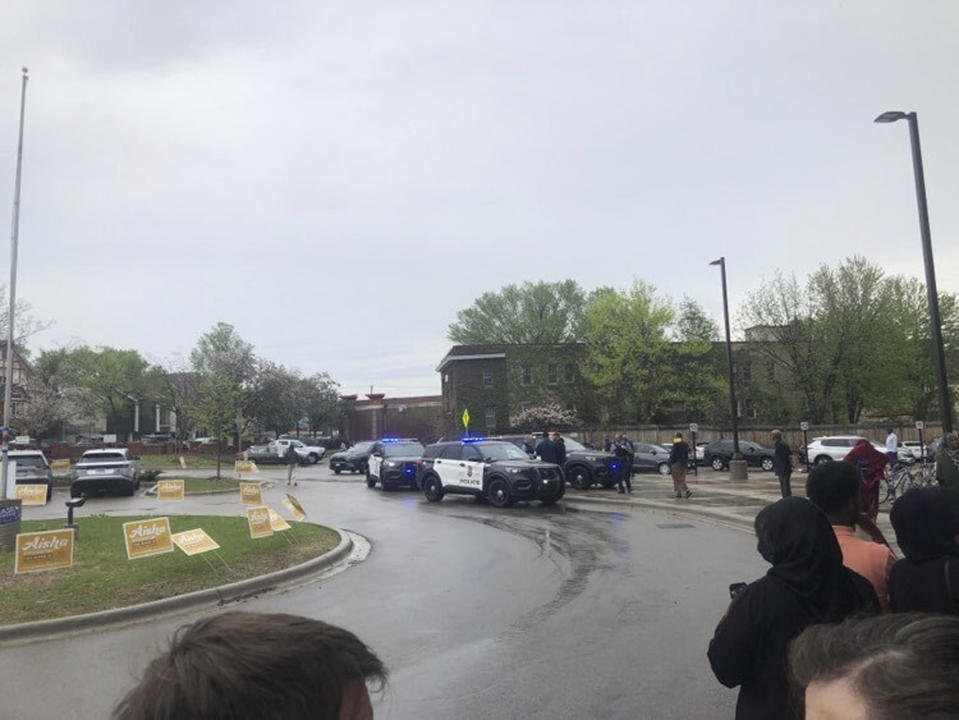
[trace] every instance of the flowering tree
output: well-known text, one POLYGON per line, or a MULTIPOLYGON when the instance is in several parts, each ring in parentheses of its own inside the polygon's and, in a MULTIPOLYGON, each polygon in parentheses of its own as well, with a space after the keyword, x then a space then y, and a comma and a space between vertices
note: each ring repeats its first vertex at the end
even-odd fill
POLYGON ((550 428, 569 428, 578 425, 580 421, 572 410, 567 410, 554 403, 545 403, 545 404, 528 408, 511 418, 511 424, 514 430, 523 431, 540 430, 550 428))

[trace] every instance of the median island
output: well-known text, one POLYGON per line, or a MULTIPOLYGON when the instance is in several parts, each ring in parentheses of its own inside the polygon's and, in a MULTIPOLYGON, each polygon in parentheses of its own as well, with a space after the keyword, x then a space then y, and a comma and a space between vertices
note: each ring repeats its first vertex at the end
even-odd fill
MULTIPOLYGON (((92 516, 78 519, 79 535, 75 547, 73 568, 15 575, 12 553, 3 553, 0 565, 0 584, 3 588, 4 603, 0 603, 0 625, 50 619, 134 605, 235 582, 300 564, 334 549, 340 541, 339 534, 330 528, 305 522, 291 522, 292 529, 259 539, 251 539, 246 517, 187 515, 169 515, 172 533, 201 528, 220 545, 220 549, 201 556, 188 557, 180 550, 132 560, 127 560, 122 523, 147 516, 127 517, 92 516)), ((21 532, 60 529, 63 521, 24 521, 21 532)))

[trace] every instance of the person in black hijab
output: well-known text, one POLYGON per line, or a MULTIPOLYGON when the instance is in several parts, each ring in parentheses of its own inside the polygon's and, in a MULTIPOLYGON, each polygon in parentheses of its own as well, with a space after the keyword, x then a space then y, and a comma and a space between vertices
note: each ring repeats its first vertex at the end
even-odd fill
POLYGON ((959 491, 935 487, 924 487, 910 490, 896 500, 890 513, 890 518, 900 547, 905 556, 892 567, 889 583, 890 604, 893 612, 916 611, 955 614, 959 614, 959 546, 956 539, 959 534, 959 491))
POLYGON ((814 504, 804 498, 788 497, 767 506, 756 517, 755 525, 759 552, 772 566, 764 577, 750 584, 735 596, 726 614, 717 627, 708 650, 708 657, 716 678, 727 687, 740 687, 735 720, 763 720, 800 718, 801 714, 791 703, 786 661, 789 641, 809 625, 840 620, 854 613, 879 611, 878 600, 870 582, 843 566, 840 548, 827 518, 814 504))

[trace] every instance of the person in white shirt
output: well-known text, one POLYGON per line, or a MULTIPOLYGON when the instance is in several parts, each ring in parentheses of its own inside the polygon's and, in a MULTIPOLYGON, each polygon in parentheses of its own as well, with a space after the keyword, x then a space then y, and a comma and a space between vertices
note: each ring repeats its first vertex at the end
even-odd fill
POLYGON ((893 428, 889 428, 885 444, 889 464, 893 466, 898 463, 898 438, 893 428))

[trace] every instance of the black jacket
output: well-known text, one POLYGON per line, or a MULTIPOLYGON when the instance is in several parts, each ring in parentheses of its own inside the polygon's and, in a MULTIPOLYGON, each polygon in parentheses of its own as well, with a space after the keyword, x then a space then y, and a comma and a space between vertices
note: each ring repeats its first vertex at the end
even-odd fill
POLYGON ((892 612, 928 612, 959 615, 959 557, 949 555, 917 562, 902 558, 896 562, 891 571, 888 587, 892 612))
POLYGON ((287 450, 285 454, 285 460, 288 465, 295 465, 298 461, 298 456, 293 446, 289 445, 287 450))
POLYGON ((668 462, 670 465, 678 463, 688 464, 690 446, 684 441, 676 443, 674 442, 669 455, 668 462))
POLYGON ((562 467, 565 463, 566 459, 566 453, 565 444, 560 440, 555 442, 547 438, 537 446, 537 453, 542 461, 559 465, 562 467))
POLYGON ((776 475, 790 475, 792 471, 792 466, 790 456, 791 450, 788 444, 784 441, 780 439, 775 444, 774 449, 773 470, 776 475))

